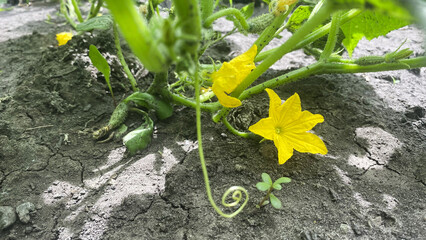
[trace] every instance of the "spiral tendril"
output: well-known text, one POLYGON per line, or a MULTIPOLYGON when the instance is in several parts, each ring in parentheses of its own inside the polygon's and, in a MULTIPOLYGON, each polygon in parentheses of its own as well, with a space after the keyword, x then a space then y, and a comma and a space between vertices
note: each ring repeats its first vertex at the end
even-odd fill
POLYGON ((238 186, 233 186, 226 190, 222 197, 222 205, 225 207, 234 207, 240 204, 241 200, 245 197, 245 201, 240 205, 238 209, 233 212, 229 214, 224 213, 216 204, 213 199, 208 176, 207 168, 205 162, 202 144, 201 125, 201 118, 200 95, 200 86, 199 82, 198 71, 199 66, 197 62, 195 72, 196 73, 192 74, 195 82, 195 86, 196 108, 196 116, 197 136, 198 144, 199 156, 204 178, 206 190, 209 202, 217 213, 222 216, 226 218, 230 218, 234 217, 241 212, 248 202, 249 196, 247 190, 242 187, 238 186), (226 200, 230 193, 232 193, 233 202, 229 203, 226 200))

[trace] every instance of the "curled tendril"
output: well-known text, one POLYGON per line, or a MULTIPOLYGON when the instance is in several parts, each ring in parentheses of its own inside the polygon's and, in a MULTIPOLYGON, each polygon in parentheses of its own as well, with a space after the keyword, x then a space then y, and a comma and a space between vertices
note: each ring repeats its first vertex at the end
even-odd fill
POLYGON ((239 204, 243 196, 243 192, 246 196, 246 199, 242 206, 243 206, 247 203, 248 199, 247 197, 248 195, 247 190, 239 186, 234 186, 230 188, 223 194, 222 199, 222 205, 226 207, 233 207, 239 204), (232 199, 235 200, 231 203, 227 203, 226 200, 226 199, 231 192, 232 192, 232 199))
POLYGON ((234 186, 230 188, 223 194, 222 199, 222 205, 225 207, 236 207, 241 201, 245 196, 245 200, 240 206, 237 210, 229 214, 224 213, 216 204, 213 199, 212 194, 210 187, 208 175, 204 157, 202 142, 201 127, 201 118, 200 95, 200 88, 198 72, 198 64, 194 64, 196 65, 195 73, 192 74, 195 82, 194 87, 195 87, 196 107, 196 117, 197 133, 199 156, 203 173, 207 195, 210 203, 217 213, 222 216, 227 218, 231 218, 235 216, 240 213, 248 202, 249 196, 247 190, 242 187, 238 186, 234 186), (227 203, 226 201, 227 197, 232 193, 232 198, 235 202, 227 203))

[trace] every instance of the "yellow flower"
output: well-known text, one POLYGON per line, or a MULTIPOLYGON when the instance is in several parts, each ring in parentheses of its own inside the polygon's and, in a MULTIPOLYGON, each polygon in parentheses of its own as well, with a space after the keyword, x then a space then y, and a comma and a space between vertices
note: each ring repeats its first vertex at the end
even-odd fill
POLYGON ((319 114, 313 114, 307 111, 301 111, 301 102, 298 94, 296 93, 288 99, 282 104, 278 95, 272 89, 266 89, 270 99, 269 117, 263 119, 248 128, 253 133, 260 135, 266 139, 275 141, 274 143, 278 150, 278 156, 279 164, 285 163, 293 154, 293 149, 294 149, 300 152, 327 154, 327 149, 323 141, 317 136, 306 131, 311 130, 316 124, 324 121, 324 117, 319 114))
POLYGON ((56 38, 58 42, 58 46, 60 46, 65 45, 68 41, 72 39, 73 35, 71 32, 62 32, 57 34, 56 33, 56 38))
POLYGON ((257 53, 257 46, 253 45, 248 51, 237 57, 233 59, 229 62, 224 62, 219 70, 211 74, 211 77, 213 81, 212 89, 221 104, 225 107, 232 108, 237 107, 241 105, 241 101, 239 99, 229 96, 237 87, 255 67, 254 60, 257 53))

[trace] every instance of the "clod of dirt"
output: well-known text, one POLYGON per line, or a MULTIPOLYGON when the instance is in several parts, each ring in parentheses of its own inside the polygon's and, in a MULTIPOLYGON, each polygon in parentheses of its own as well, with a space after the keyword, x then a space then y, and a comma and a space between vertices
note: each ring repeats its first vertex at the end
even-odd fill
POLYGON ((28 223, 30 220, 30 212, 36 211, 35 210, 35 206, 33 203, 29 202, 26 202, 16 207, 16 213, 18 214, 19 220, 23 223, 28 223))
POLYGON ((1 231, 7 228, 13 224, 16 220, 16 216, 15 212, 13 208, 9 206, 0 206, 0 231, 1 231))
POLYGON ((426 111, 425 109, 419 106, 416 106, 409 109, 405 112, 405 116, 408 118, 418 120, 421 118, 425 117, 426 111))

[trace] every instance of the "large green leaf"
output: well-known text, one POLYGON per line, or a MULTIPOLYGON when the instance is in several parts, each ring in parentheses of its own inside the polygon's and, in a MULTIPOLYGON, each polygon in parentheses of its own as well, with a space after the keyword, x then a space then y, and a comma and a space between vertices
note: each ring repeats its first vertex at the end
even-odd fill
POLYGON ((391 31, 398 29, 409 24, 409 21, 387 15, 383 13, 378 11, 367 10, 362 13, 350 21, 342 25, 341 28, 345 36, 343 43, 349 54, 351 56, 353 52, 359 41, 364 37, 369 40, 371 40, 377 37, 385 35, 391 31))
POLYGON ((107 15, 102 15, 104 16, 98 16, 90 19, 77 25, 76 28, 77 31, 91 31, 96 29, 99 30, 106 30, 110 29, 113 25, 113 20, 111 16, 107 15))

